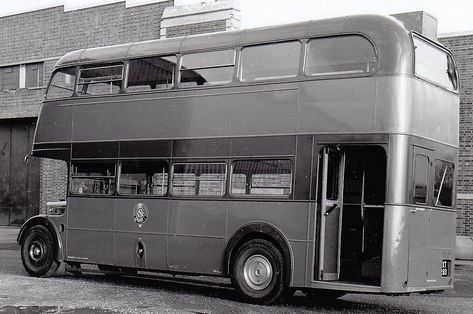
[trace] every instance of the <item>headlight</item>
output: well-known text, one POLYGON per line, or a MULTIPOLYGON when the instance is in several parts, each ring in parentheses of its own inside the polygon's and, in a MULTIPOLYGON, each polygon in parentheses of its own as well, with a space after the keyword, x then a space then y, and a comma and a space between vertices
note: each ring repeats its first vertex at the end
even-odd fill
POLYGON ((62 215, 65 213, 66 207, 66 201, 57 201, 53 202, 47 202, 48 212, 49 215, 62 215))

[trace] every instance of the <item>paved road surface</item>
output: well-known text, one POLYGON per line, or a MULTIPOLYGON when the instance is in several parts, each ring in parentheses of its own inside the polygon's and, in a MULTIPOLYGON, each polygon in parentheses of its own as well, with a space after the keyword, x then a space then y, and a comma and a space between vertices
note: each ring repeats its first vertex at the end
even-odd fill
POLYGON ((153 279, 122 277, 115 278, 97 273, 90 273, 79 276, 67 274, 60 268, 58 274, 51 278, 34 278, 27 275, 21 263, 19 248, 14 245, 11 240, 16 237, 10 233, 10 241, 0 239, 0 313, 52 313, 63 312, 79 314, 84 313, 263 313, 387 313, 473 313, 473 262, 457 265, 456 272, 455 290, 438 294, 402 296, 385 296, 361 294, 348 294, 335 301, 311 300, 299 292, 285 304, 276 306, 262 306, 243 303, 226 280, 210 278, 199 278, 179 277, 175 281, 170 275, 163 275, 153 279))

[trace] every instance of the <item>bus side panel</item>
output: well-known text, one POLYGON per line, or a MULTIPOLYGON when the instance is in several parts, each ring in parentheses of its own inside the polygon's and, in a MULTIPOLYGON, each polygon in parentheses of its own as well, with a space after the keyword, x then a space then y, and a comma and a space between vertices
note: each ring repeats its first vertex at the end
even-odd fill
POLYGON ((158 199, 121 199, 116 201, 115 209, 115 265, 120 266, 154 269, 159 270, 167 270, 166 250, 167 248, 168 200, 158 199), (134 221, 135 209, 140 207, 148 209, 146 220, 141 224, 134 221), (143 258, 137 258, 137 252, 140 242, 145 251, 143 258))
POLYGON ((172 114, 173 110, 172 105, 174 101, 164 100, 146 99, 142 96, 133 102, 131 97, 126 99, 118 97, 97 98, 84 100, 84 105, 78 105, 74 107, 73 130, 73 141, 86 141, 130 139, 171 138, 171 132, 172 114))
POLYGON ((453 288, 453 280, 455 244, 455 227, 456 211, 432 210, 430 214, 430 223, 428 243, 428 258, 429 264, 427 269, 428 273, 427 280, 427 287, 444 287, 449 286, 453 288), (450 268, 450 272, 448 276, 442 276, 441 271, 442 261, 451 261, 450 268))
POLYGON ((295 84, 280 87, 276 90, 267 86, 243 87, 236 89, 235 94, 194 96, 191 101, 182 99, 175 102, 174 126, 173 133, 174 137, 214 137, 216 133, 220 136, 231 136, 277 134, 292 134, 296 132, 296 116, 298 104, 298 90, 295 84))
POLYGON ((67 250, 66 259, 70 261, 113 265, 114 261, 114 236, 113 229, 115 200, 108 198, 68 197, 68 225, 66 231, 67 250))
POLYGON ((298 132, 305 133, 342 133, 353 132, 360 133, 373 131, 373 120, 375 116, 375 106, 374 101, 376 82, 376 77, 363 78, 336 80, 330 80, 308 81, 301 84, 300 108, 298 116, 298 132))
POLYGON ((403 206, 385 205, 385 220, 384 225, 382 271, 381 286, 382 292, 389 293, 396 293, 407 292, 407 283, 408 275, 407 271, 408 267, 409 250, 409 237, 408 230, 409 226, 408 213, 408 208, 403 206))
POLYGON ((72 119, 73 106, 62 106, 68 101, 56 101, 54 102, 44 102, 42 105, 41 112, 37 126, 35 138, 35 144, 43 142, 47 143, 52 142, 67 143, 71 141, 72 119))
POLYGON ((283 234, 291 245, 290 249, 293 256, 293 272, 291 277, 293 286, 305 286, 305 280, 306 247, 307 233, 307 221, 309 213, 309 204, 306 202, 267 202, 263 201, 257 202, 234 201, 228 202, 227 235, 228 239, 234 235, 241 227, 252 222, 264 222, 274 226, 283 234))
POLYGON ((431 84, 415 78, 403 76, 377 77, 378 84, 376 96, 376 115, 373 121, 375 124, 373 131, 378 132, 400 133, 413 134, 457 146, 459 145, 459 113, 459 104, 458 95, 454 95, 450 92, 439 88, 434 88, 431 84))
POLYGON ((226 203, 219 201, 191 200, 170 200, 169 217, 168 254, 168 266, 170 271, 210 274, 218 274, 224 274, 223 259, 225 248, 225 229, 226 203))
POLYGON ((409 208, 405 208, 406 212, 408 211, 409 227, 408 231, 409 235, 408 269, 408 274, 407 283, 408 289, 421 290, 425 290, 428 273, 428 266, 430 262, 427 255, 429 222, 430 210, 425 208, 417 208, 411 207, 409 208))

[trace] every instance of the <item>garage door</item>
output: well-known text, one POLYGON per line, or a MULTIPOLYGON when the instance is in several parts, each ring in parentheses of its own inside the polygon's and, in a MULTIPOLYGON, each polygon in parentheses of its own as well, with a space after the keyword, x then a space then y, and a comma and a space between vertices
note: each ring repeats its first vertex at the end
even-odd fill
POLYGON ((40 187, 39 162, 39 158, 29 158, 25 164, 25 156, 30 153, 32 140, 33 140, 36 119, 11 119, 7 120, 0 120, 0 225, 20 225, 28 218, 38 213, 39 207, 39 191, 40 187))

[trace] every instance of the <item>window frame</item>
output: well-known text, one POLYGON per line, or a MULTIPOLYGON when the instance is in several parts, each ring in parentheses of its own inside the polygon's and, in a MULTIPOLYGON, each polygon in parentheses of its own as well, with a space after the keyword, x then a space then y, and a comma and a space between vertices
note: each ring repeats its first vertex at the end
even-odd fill
POLYGON ((454 207, 455 203, 455 193, 454 195, 456 185, 456 181, 455 172, 456 166, 454 162, 447 160, 439 158, 435 158, 432 163, 433 167, 432 173, 433 172, 431 183, 432 189, 432 199, 433 205, 434 207, 451 209, 454 207), (437 161, 444 163, 452 165, 453 167, 452 189, 450 197, 451 197, 451 203, 452 204, 448 205, 437 204, 437 198, 439 198, 441 194, 440 192, 442 191, 440 187, 443 187, 442 183, 439 187, 439 194, 435 197, 435 182, 436 162, 439 162, 437 161))
POLYGON ((132 198, 164 198, 170 196, 170 171, 171 163, 169 160, 157 159, 123 159, 118 161, 117 169, 117 173, 116 194, 118 196, 132 198), (121 187, 120 189, 121 182, 121 178, 123 162, 134 162, 132 161, 143 162, 155 162, 162 163, 166 164, 166 168, 167 172, 165 173, 168 175, 167 182, 166 192, 163 194, 135 194, 121 193, 121 187))
POLYGON ((411 37, 413 53, 412 63, 413 69, 413 73, 414 77, 448 91, 459 95, 460 83, 460 79, 458 73, 458 68, 455 60, 451 52, 444 47, 432 41, 418 33, 419 32, 411 31, 411 37), (447 56, 447 61, 448 67, 447 72, 449 76, 449 79, 453 87, 454 88, 447 87, 427 77, 422 76, 417 74, 416 59, 416 49, 415 40, 418 40, 431 47, 441 51, 447 56), (450 72, 450 66, 453 66, 453 70, 454 71, 450 72), (453 82, 449 75, 453 75, 454 80, 453 82))
POLYGON ((124 85, 127 78, 125 74, 126 74, 126 63, 123 61, 117 61, 113 62, 105 62, 91 63, 81 64, 77 65, 76 73, 75 94, 76 97, 95 97, 114 96, 127 93, 125 92, 124 85), (80 83, 81 75, 83 69, 111 68, 115 66, 121 66, 121 79, 102 80, 94 82, 94 81, 86 83, 80 83), (119 91, 117 93, 95 94, 83 94, 79 92, 80 86, 89 85, 94 85, 102 83, 112 83, 117 81, 120 81, 119 91))
POLYGON ((34 62, 32 63, 28 63, 24 64, 25 68, 25 79, 24 83, 26 89, 31 89, 31 90, 44 88, 44 62, 34 62), (34 65, 38 65, 37 74, 37 86, 27 86, 28 80, 28 68, 33 66, 34 65))
MULTIPOLYGON (((169 196, 182 199, 191 198, 196 198, 203 199, 207 198, 216 199, 221 199, 226 198, 229 193, 228 191, 229 173, 229 167, 227 162, 223 161, 192 161, 184 161, 178 160, 180 161, 172 161, 170 164, 169 180, 168 191, 169 196), (185 165, 187 164, 206 164, 223 165, 225 166, 225 170, 224 193, 221 195, 176 195, 174 192, 174 186, 173 181, 174 183, 175 165, 185 165)), ((194 180, 197 182, 202 180, 198 180, 194 180)))
POLYGON ((228 185, 228 194, 231 198, 240 199, 286 199, 290 200, 293 199, 295 184, 294 186, 295 180, 295 165, 294 161, 290 158, 243 158, 241 159, 235 159, 231 161, 229 176, 228 185), (234 171, 235 163, 244 161, 252 161, 256 162, 261 161, 289 161, 291 166, 291 182, 290 193, 287 195, 263 195, 241 194, 234 194, 232 187, 234 171))
POLYGON ((430 196, 429 190, 430 190, 429 186, 431 174, 431 162, 430 157, 424 154, 418 153, 414 155, 414 161, 413 182, 413 202, 414 204, 423 205, 425 206, 429 204, 430 196), (427 166, 426 171, 427 169, 425 184, 426 193, 425 196, 425 201, 423 202, 418 202, 416 199, 416 176, 417 166, 418 164, 416 159, 420 157, 427 161, 427 166))
POLYGON ((306 43, 303 38, 297 38, 295 39, 283 40, 279 41, 269 42, 262 42, 251 44, 243 45, 239 46, 237 58, 236 69, 234 76, 234 80, 238 82, 243 85, 252 85, 265 84, 282 81, 294 81, 301 78, 301 71, 304 64, 305 60, 304 56, 306 43), (286 76, 267 78, 260 79, 248 81, 242 79, 243 69, 243 63, 242 61, 245 49, 255 47, 275 45, 287 43, 291 43, 292 42, 297 42, 300 44, 299 49, 299 59, 296 74, 292 76, 286 76))
MULTIPOLYGON (((68 196, 81 197, 94 197, 92 198, 101 197, 111 197, 117 195, 118 187, 117 185, 118 181, 118 170, 116 161, 102 160, 93 160, 95 161, 87 160, 73 160, 69 162, 68 187, 68 196), (102 177, 109 179, 113 178, 115 182, 113 192, 105 194, 97 193, 77 193, 73 191, 72 186, 72 181, 74 178, 74 166, 78 164, 96 164, 98 163, 109 164, 113 165, 114 175, 110 176, 95 176, 90 178, 102 177)), ((88 178, 91 176, 77 176, 77 178, 88 178)))
POLYGON ((22 65, 23 64, 13 64, 15 65, 4 66, 0 67, 2 71, 2 81, 1 88, 0 92, 6 92, 20 90, 20 69, 22 65), (8 84, 12 84, 14 88, 5 88, 6 82, 5 84, 5 79, 7 76, 7 74, 11 75, 11 81, 7 82, 8 84))
POLYGON ((178 87, 178 77, 179 71, 178 69, 180 65, 180 58, 179 54, 175 53, 174 54, 156 55, 147 56, 125 59, 125 68, 122 85, 123 87, 123 93, 126 94, 132 95, 144 93, 149 93, 164 92, 174 90, 178 87), (176 57, 176 63, 173 70, 173 76, 172 85, 170 88, 160 89, 153 89, 141 91, 129 91, 128 89, 130 65, 132 61, 145 59, 156 58, 163 58, 166 57, 176 57))
POLYGON ((175 87, 178 89, 183 90, 199 88, 210 88, 214 87, 232 85, 235 81, 235 73, 237 73, 240 64, 239 59, 241 55, 241 47, 238 48, 234 47, 223 47, 223 48, 208 50, 196 51, 180 52, 178 56, 178 63, 176 69, 177 75, 175 75, 176 81, 175 87), (182 85, 181 80, 183 71, 197 70, 218 69, 219 68, 233 68, 233 73, 230 81, 222 83, 205 85, 199 85, 186 87, 182 85), (234 51, 233 60, 233 64, 224 64, 208 66, 197 67, 187 68, 183 70, 182 69, 183 60, 186 55, 201 54, 216 52, 221 52, 224 51, 234 51))
POLYGON ((303 62, 302 70, 301 71, 304 78, 314 80, 338 79, 343 78, 353 78, 368 77, 373 76, 378 72, 379 68, 379 54, 377 48, 375 44, 371 38, 362 33, 350 32, 352 33, 344 33, 333 35, 327 36, 325 35, 307 38, 304 43, 303 62), (351 73, 339 73, 327 74, 329 73, 321 74, 307 74, 307 67, 309 51, 309 45, 312 40, 328 39, 335 38, 339 38, 341 37, 360 37, 366 40, 370 45, 373 50, 375 59, 375 65, 373 70, 369 72, 351 73))
MULTIPOLYGON (((48 101, 52 101, 56 100, 72 98, 77 96, 76 90, 77 92, 78 72, 78 67, 77 65, 67 66, 68 65, 54 69, 54 70, 51 75, 46 89, 45 100, 48 101), (53 85, 52 82, 56 73, 60 71, 61 69, 65 69, 68 68, 75 68, 74 85, 71 96, 64 97, 60 97, 48 98, 48 94, 52 85, 53 85)), ((53 87, 61 88, 59 89, 70 90, 66 88, 65 88, 56 85, 53 87)))

